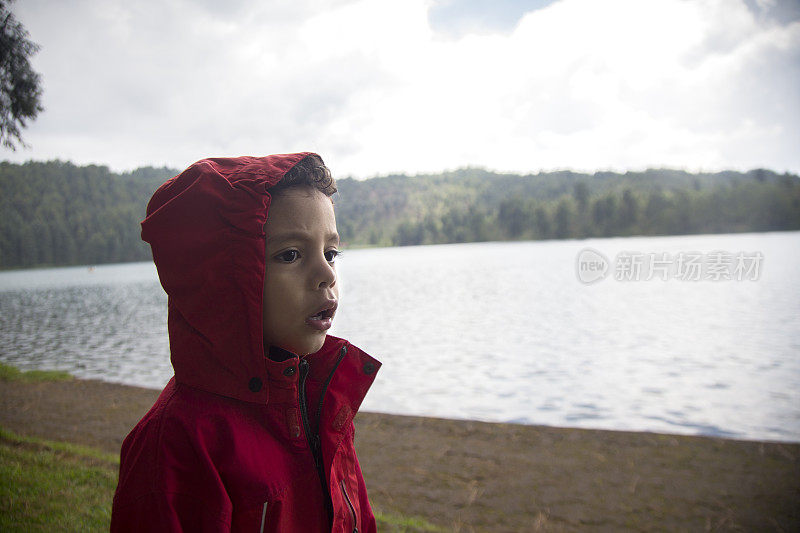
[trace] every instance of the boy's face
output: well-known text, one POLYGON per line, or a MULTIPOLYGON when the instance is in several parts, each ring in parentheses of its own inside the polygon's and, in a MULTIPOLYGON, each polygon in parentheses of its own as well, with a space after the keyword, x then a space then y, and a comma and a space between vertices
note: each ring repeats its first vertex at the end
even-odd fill
POLYGON ((277 346, 301 356, 316 352, 322 347, 338 303, 338 288, 334 261, 338 252, 339 239, 332 202, 322 193, 307 186, 288 189, 272 197, 266 224, 266 277, 263 294, 263 330, 265 351, 270 346, 277 346))

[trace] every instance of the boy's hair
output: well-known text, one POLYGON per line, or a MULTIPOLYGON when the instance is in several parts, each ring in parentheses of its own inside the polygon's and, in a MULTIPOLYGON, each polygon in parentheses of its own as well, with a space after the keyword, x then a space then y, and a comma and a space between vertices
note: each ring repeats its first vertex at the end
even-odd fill
POLYGON ((311 187, 320 191, 328 197, 332 197, 337 191, 337 187, 329 169, 325 165, 321 157, 315 154, 310 154, 304 158, 288 171, 278 183, 269 189, 270 194, 280 194, 290 188, 306 186, 311 187))

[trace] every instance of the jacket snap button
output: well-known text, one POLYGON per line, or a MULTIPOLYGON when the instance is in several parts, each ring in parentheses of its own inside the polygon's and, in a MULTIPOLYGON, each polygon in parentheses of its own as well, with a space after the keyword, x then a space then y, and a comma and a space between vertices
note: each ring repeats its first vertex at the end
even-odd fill
POLYGON ((296 372, 296 368, 293 366, 292 366, 285 368, 282 372, 284 376, 289 377, 293 376, 296 372))
POLYGON ((363 365, 363 372, 368 375, 369 375, 375 372, 375 366, 372 362, 368 362, 363 365))
POLYGON ((261 379, 257 377, 252 377, 248 383, 248 387, 250 391, 255 393, 260 391, 263 385, 261 379))

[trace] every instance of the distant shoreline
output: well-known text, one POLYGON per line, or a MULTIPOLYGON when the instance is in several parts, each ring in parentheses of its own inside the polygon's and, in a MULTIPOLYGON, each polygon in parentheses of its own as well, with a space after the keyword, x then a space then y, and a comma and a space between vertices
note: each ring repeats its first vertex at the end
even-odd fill
MULTIPOLYGON (((736 529, 755 530, 778 528, 789 531, 800 527, 800 444, 733 440, 729 439, 620 431, 575 429, 362 413, 356 419, 356 444, 373 506, 382 511, 421 517, 448 530, 489 531, 542 529, 546 531, 663 529, 672 530, 736 529)), ((93 446, 117 454, 123 438, 159 395, 158 390, 87 380, 35 382, 0 381, 0 426, 20 434, 93 446)))
MULTIPOLYGON (((760 235, 767 234, 800 233, 800 229, 791 228, 777 230, 755 231, 733 231, 685 233, 648 234, 605 236, 579 237, 573 237, 558 239, 512 239, 439 243, 426 243, 410 245, 380 244, 358 244, 350 245, 343 243, 342 250, 363 250, 393 248, 404 248, 424 246, 444 246, 499 243, 528 242, 582 241, 604 239, 650 238, 669 237, 688 237, 756 234, 760 235)), ((99 267, 140 263, 153 263, 152 259, 136 259, 128 261, 108 262, 101 262, 90 264, 42 264, 24 267, 10 267, 0 266, 0 274, 18 272, 68 268, 83 268, 88 270, 99 267)))
MULTIPOLYGON (((607 171, 588 173, 560 171, 519 174, 499 173, 477 168, 465 168, 433 174, 412 176, 395 175, 362 180, 339 178, 336 214, 341 242, 357 245, 405 245, 637 236, 716 234, 800 229, 800 176, 761 169, 747 171, 691 172, 674 169, 648 169, 622 173, 607 171)), ((101 264, 150 259, 150 250, 139 234, 151 194, 174 173, 150 167, 120 175, 98 166, 78 166, 58 161, 28 163, 0 165, 0 182, 6 202, 0 216, 6 238, 0 242, 0 267, 16 267, 43 265, 101 264)))

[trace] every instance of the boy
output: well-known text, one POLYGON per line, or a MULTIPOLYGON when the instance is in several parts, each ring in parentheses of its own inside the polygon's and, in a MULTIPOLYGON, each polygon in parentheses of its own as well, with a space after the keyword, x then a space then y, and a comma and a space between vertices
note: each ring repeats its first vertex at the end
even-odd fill
POLYGON ((142 238, 150 243, 162 285, 167 293, 171 359, 175 374, 150 410, 122 444, 120 474, 112 512, 111 531, 273 531, 290 532, 343 531, 374 532, 376 528, 353 443, 353 418, 381 363, 345 341, 326 334, 339 303, 335 265, 338 237, 331 197, 337 190, 333 179, 318 154, 301 153, 260 157, 202 159, 158 189, 148 205, 146 218, 142 223, 142 238))

